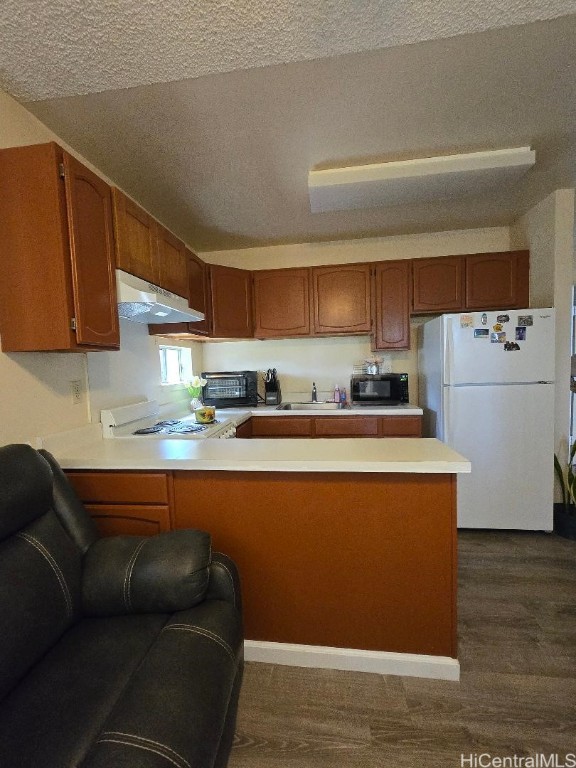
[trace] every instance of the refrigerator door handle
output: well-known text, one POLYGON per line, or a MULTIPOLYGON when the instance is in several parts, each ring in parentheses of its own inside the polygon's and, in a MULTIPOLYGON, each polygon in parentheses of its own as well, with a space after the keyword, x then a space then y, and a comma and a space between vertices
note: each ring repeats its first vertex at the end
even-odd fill
POLYGON ((453 376, 454 346, 453 331, 453 318, 449 316, 445 318, 445 338, 446 344, 443 365, 443 383, 446 385, 451 385, 453 376))

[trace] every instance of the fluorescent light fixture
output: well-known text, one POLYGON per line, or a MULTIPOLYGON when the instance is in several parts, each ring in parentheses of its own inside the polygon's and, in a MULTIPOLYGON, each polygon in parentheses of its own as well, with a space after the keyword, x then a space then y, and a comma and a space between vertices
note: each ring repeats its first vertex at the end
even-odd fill
POLYGON ((535 152, 528 147, 514 148, 354 166, 309 171, 308 182, 311 209, 313 213, 320 212, 385 206, 475 195, 512 183, 517 180, 535 164, 535 152))

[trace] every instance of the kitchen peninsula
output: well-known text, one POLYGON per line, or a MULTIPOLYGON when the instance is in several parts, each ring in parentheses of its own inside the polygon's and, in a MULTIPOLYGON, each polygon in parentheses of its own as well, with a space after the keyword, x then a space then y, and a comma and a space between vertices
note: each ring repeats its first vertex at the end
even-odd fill
POLYGON ((102 439, 76 443, 75 448, 47 444, 68 474, 93 515, 133 513, 135 520, 151 509, 164 509, 163 521, 157 529, 193 527, 210 531, 215 549, 228 552, 239 566, 243 587, 248 658, 406 674, 458 678, 456 634, 456 475, 471 470, 468 461, 436 439, 399 438, 361 439, 143 440, 124 440, 102 439))

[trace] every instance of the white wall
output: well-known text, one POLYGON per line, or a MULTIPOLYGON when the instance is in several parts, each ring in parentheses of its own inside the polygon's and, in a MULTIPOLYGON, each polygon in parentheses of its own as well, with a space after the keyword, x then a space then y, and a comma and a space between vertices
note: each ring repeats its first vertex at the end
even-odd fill
POLYGON ((147 399, 154 399, 163 404, 190 399, 183 386, 170 386, 162 385, 160 379, 159 344, 185 346, 191 348, 193 371, 198 374, 202 369, 202 344, 184 341, 178 341, 149 335, 147 325, 120 319, 121 348, 120 352, 93 352, 87 353, 91 416, 94 422, 100 421, 100 409, 124 405, 147 399))
POLYGON ((510 232, 508 227, 489 228, 385 237, 315 243, 305 243, 233 250, 205 252, 201 254, 207 262, 246 269, 266 269, 315 265, 441 256, 460 254, 506 251, 511 250, 510 232))
POLYGON ((569 388, 571 343, 573 267, 574 255, 574 189, 556 190, 520 218, 511 232, 512 242, 523 241, 527 243, 531 253, 531 276, 530 287, 533 306, 552 306, 556 307, 556 371, 555 422, 555 452, 561 457, 567 457, 570 415, 570 392, 569 388))

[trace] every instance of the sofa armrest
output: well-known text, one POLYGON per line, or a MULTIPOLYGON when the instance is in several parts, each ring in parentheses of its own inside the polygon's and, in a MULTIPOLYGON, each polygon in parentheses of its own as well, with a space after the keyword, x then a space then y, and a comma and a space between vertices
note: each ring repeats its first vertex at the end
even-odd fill
POLYGON ((83 563, 82 591, 83 609, 87 615, 99 616, 135 613, 169 613, 190 608, 205 599, 209 578, 208 568, 211 561, 210 534, 196 530, 179 530, 162 533, 152 537, 120 536, 99 539, 86 552, 83 563))
POLYGON ((238 611, 241 615, 242 609, 241 590, 239 576, 237 568, 234 562, 227 556, 219 552, 213 552, 212 557, 212 561, 209 567, 209 580, 206 595, 206 599, 215 599, 224 600, 232 604, 238 611))

